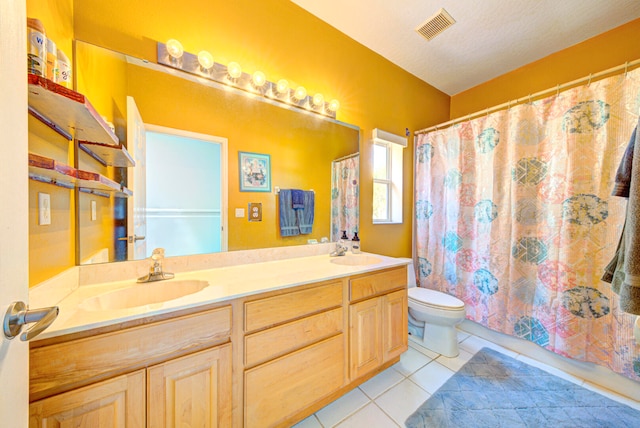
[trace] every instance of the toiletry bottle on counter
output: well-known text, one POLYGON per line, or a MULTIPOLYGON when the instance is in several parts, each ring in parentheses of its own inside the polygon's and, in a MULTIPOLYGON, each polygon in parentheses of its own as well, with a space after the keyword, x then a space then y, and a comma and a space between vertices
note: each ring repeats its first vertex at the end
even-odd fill
POLYGON ((346 234, 346 230, 344 230, 342 236, 339 241, 340 245, 344 248, 348 249, 349 247, 349 242, 350 242, 348 237, 346 234))
POLYGON ((44 77, 46 76, 46 45, 47 41, 44 26, 40 20, 33 18, 27 18, 27 47, 28 73, 44 77))
POLYGON ((351 244, 352 253, 355 254, 360 254, 361 250, 360 240, 357 232, 355 232, 351 244))
POLYGON ((71 64, 68 57, 59 49, 57 49, 58 70, 59 70, 57 83, 67 88, 72 88, 72 80, 71 64))

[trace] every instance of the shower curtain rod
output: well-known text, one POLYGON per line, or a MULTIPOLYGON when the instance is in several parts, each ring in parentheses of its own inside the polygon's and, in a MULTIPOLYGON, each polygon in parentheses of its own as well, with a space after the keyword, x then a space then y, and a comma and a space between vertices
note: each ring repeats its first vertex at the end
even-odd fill
POLYGON ((341 157, 337 159, 335 159, 331 162, 337 162, 351 158, 357 156, 359 156, 359 152, 357 152, 355 153, 341 157))
POLYGON ((498 111, 503 109, 512 107, 525 102, 531 102, 532 99, 539 98, 552 93, 558 93, 562 90, 575 86, 585 81, 589 83, 594 79, 598 79, 605 76, 624 70, 626 75, 629 69, 640 65, 640 59, 638 59, 597 73, 593 73, 588 76, 566 83, 557 85, 556 87, 545 90, 492 107, 455 119, 430 127, 415 131, 413 135, 420 135, 431 131, 440 129, 484 115, 498 111))

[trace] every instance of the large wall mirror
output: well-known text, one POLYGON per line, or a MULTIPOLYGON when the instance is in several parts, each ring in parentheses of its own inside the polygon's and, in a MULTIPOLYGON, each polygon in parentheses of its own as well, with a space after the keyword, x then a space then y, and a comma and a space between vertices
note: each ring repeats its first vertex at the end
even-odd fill
MULTIPOLYGON (((333 160, 357 152, 359 147, 359 128, 298 109, 279 106, 179 71, 150 63, 80 41, 75 41, 75 56, 76 90, 86 96, 99 114, 114 125, 115 133, 131 153, 132 148, 127 136, 127 97, 134 100, 143 122, 156 130, 169 129, 225 141, 226 165, 221 181, 226 188, 227 204, 219 209, 226 220, 228 240, 221 249, 235 250, 305 244, 311 239, 319 240, 331 235, 331 164, 333 160), (312 234, 284 238, 280 236, 277 188, 292 188, 315 191, 315 216, 312 234), (239 151, 268 155, 270 159, 271 192, 240 191, 239 151), (262 205, 262 221, 249 221, 247 214, 250 203, 262 205)), ((34 217, 30 231, 32 250, 31 282, 36 283, 62 270, 58 266, 99 262, 112 262, 127 259, 127 198, 101 197, 81 192, 65 196, 52 196, 52 207, 64 223, 47 228, 39 225, 34 217), (51 250, 65 256, 49 265, 51 250)), ((59 157, 72 157, 77 168, 96 171, 124 184, 128 182, 126 168, 104 167, 86 153, 63 142, 51 145, 42 126, 30 118, 30 151, 55 151, 59 157)), ((32 216, 36 216, 38 192, 65 192, 65 190, 52 190, 38 182, 31 186, 32 216)), ((206 188, 215 185, 206 178, 192 185, 182 184, 178 191, 186 200, 196 187, 206 188)), ((189 172, 192 168, 176 155, 172 172, 189 172)), ((168 230, 175 227, 168 221, 160 229, 168 230)), ((201 161, 194 168, 203 168, 201 161)), ((173 198, 168 190, 166 198, 173 198)))

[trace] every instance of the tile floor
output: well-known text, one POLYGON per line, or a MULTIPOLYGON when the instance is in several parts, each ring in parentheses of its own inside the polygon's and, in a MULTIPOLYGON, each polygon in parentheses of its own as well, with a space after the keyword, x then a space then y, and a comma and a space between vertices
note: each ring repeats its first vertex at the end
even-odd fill
POLYGON ((482 347, 488 347, 547 371, 557 376, 601 393, 606 396, 640 410, 640 403, 597 387, 577 377, 568 374, 475 336, 459 331, 460 353, 457 358, 448 358, 430 351, 409 339, 409 350, 402 355, 400 362, 366 382, 299 423, 294 428, 327 428, 331 427, 350 428, 369 428, 404 427, 404 421, 450 377, 482 347))

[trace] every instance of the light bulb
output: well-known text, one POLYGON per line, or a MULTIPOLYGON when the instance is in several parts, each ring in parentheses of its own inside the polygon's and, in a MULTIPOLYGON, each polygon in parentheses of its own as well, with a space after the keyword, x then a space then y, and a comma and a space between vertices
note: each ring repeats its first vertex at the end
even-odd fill
POLYGON ((227 69, 229 76, 235 79, 236 79, 242 76, 242 70, 240 65, 236 62, 230 62, 227 67, 227 69))
POLYGON ((203 69, 207 70, 213 67, 214 63, 213 56, 208 52, 204 50, 203 50, 198 53, 198 62, 203 69))
POLYGON ((277 82, 276 89, 279 94, 284 94, 288 92, 289 88, 289 82, 285 79, 281 79, 277 82))
POLYGON ((338 100, 334 99, 329 102, 328 109, 329 110, 333 112, 335 112, 340 108, 340 104, 338 100))
POLYGON ((302 86, 299 86, 295 91, 293 96, 296 100, 300 101, 306 98, 307 94, 307 93, 306 89, 302 86))
POLYGON ((324 106, 324 97, 321 93, 317 93, 313 96, 313 100, 312 101, 314 106, 316 107, 320 107, 324 106))
POLYGON ((266 77, 264 73, 260 71, 255 71, 257 72, 254 72, 252 77, 252 81, 255 86, 259 88, 263 86, 266 82, 266 77))
POLYGON ((177 59, 181 58, 184 52, 183 46, 181 44, 178 40, 174 39, 171 39, 166 42, 166 48, 169 55, 175 59, 177 59))

